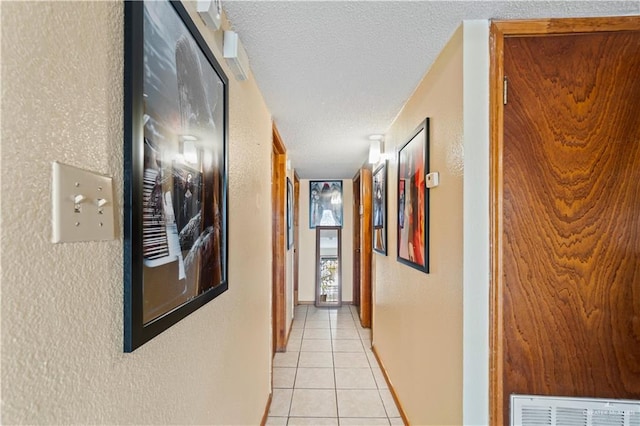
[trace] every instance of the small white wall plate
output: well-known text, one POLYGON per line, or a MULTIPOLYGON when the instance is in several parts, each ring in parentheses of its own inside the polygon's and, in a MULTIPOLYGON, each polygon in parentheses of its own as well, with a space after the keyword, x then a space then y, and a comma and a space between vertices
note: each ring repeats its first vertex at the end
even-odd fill
POLYGON ((429 188, 433 188, 438 186, 439 184, 439 172, 433 172, 426 175, 426 187, 429 188))

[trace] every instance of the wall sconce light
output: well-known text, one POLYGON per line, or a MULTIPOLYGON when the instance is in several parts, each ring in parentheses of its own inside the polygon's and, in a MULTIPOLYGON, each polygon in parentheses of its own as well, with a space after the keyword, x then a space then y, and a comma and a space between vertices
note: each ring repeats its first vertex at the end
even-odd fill
POLYGON ((241 43, 237 33, 233 31, 224 31, 223 50, 223 57, 225 58, 235 77, 239 81, 247 80, 250 67, 249 66, 249 60, 245 50, 241 43))
POLYGON ((369 136, 370 143, 369 152, 369 157, 368 162, 371 164, 375 164, 379 162, 381 158, 382 154, 381 149, 382 142, 384 141, 384 136, 380 134, 376 134, 369 136))
POLYGON ((222 9, 221 0, 198 0, 197 5, 197 11, 199 15, 206 25, 211 28, 215 31, 219 30, 221 25, 221 19, 222 9))
POLYGON ((183 135, 179 137, 182 142, 182 151, 183 157, 185 162, 192 164, 198 164, 198 155, 196 147, 194 142, 198 139, 191 135, 183 135))

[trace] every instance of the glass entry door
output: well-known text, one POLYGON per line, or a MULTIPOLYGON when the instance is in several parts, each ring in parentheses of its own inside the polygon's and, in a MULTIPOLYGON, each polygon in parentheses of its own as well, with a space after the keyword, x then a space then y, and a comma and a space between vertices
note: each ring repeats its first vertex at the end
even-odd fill
POLYGON ((316 226, 316 306, 341 306, 341 227, 336 227, 316 226))

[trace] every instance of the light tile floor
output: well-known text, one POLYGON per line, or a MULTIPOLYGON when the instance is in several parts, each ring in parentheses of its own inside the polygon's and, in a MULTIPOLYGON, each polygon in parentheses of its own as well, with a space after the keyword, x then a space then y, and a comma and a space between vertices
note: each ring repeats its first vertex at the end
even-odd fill
POLYGON ((371 330, 360 327, 357 311, 354 306, 343 306, 339 308, 317 308, 311 305, 300 305, 295 308, 295 316, 286 352, 276 354, 274 359, 273 394, 267 425, 359 425, 364 426, 387 425, 404 425, 371 348, 371 330))

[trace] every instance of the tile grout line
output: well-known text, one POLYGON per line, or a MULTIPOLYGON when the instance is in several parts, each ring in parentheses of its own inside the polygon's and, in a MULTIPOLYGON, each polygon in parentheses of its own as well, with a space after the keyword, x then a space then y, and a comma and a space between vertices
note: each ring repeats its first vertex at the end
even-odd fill
MULTIPOLYGON (((334 394, 336 405, 336 418, 339 426, 340 425, 337 389, 337 384, 336 369, 334 351, 333 336, 332 327, 331 329, 332 322, 331 315, 329 315, 329 329, 331 344, 331 354, 333 368, 334 388, 334 394)), ((336 325, 337 327, 337 320, 336 325)))
MULTIPOLYGON (((298 351, 298 359, 296 365, 296 370, 294 376, 294 380, 292 386, 291 402, 290 401, 286 424, 288 425, 290 419, 294 393, 296 388, 295 386, 298 375, 298 371, 300 362, 302 342, 304 338, 304 334, 306 327, 306 320, 308 313, 308 306, 305 310, 304 319, 302 327, 302 335, 300 347, 298 351)), ((295 322, 295 317, 294 320, 295 322)))
MULTIPOLYGON (((358 322, 358 317, 354 313, 350 306, 348 310, 352 323, 358 335, 358 341, 360 344, 367 361, 368 368, 364 367, 362 369, 367 369, 372 376, 380 402, 385 413, 385 419, 388 423, 386 424, 391 424, 391 418, 385 405, 378 383, 373 372, 372 360, 367 355, 367 348, 370 352, 371 349, 365 347, 365 340, 365 335, 361 331, 366 329, 361 328, 358 322)), ((336 351, 334 339, 334 325, 337 334, 338 318, 343 312, 338 310, 335 315, 329 315, 329 334, 331 342, 331 362, 333 370, 334 388, 336 407, 335 419, 338 425, 343 424, 341 423, 338 409, 337 380, 335 358, 336 351)), ((293 395, 296 389, 296 383, 301 365, 302 348, 303 347, 299 347, 294 376, 294 380, 292 386, 292 394, 288 413, 285 424, 289 424, 290 419, 300 418, 300 416, 291 417, 292 409, 293 395)), ((300 346, 304 340, 307 329, 307 325, 309 310, 308 308, 304 310, 304 315, 298 315, 303 318, 294 318, 294 320, 303 320, 301 342, 300 346)), ((329 388, 303 388, 306 389, 316 389, 321 390, 329 388)), ((365 390, 358 388, 348 389, 351 390, 365 390)), ((323 417, 322 418, 330 419, 335 417, 323 417)), ((333 311, 327 310, 328 314, 333 311)), ((336 337, 336 340, 341 340, 336 337)))
MULTIPOLYGON (((300 359, 300 353, 301 351, 299 349, 296 364, 296 369, 294 375, 294 381, 293 379, 291 398, 289 404, 289 408, 287 413, 287 417, 286 424, 288 424, 291 413, 291 410, 293 401, 293 397, 295 390, 295 383, 297 378, 298 370, 300 359)), ((304 329, 306 322, 307 309, 305 312, 303 324, 302 338, 304 338, 304 329)), ((294 320, 295 322, 295 318, 294 316, 294 320)))
MULTIPOLYGON (((371 370, 371 374, 372 374, 374 378, 374 382, 376 385, 376 390, 378 391, 378 395, 382 404, 387 419, 390 425, 391 423, 391 418, 388 410, 382 396, 382 388, 381 390, 373 372, 374 367, 370 358, 367 355, 367 360, 369 364, 371 370)), ((361 340, 361 344, 365 347, 365 339, 363 339, 362 334, 358 333, 361 340)), ((380 366, 376 361, 376 368, 380 368, 380 366)), ((368 340, 372 340, 372 335, 370 334, 368 340)), ((371 347, 367 349, 371 351, 371 347)), ((365 348, 365 352, 366 350, 367 348, 365 348)), ((366 357, 366 351, 365 354, 366 357)))

